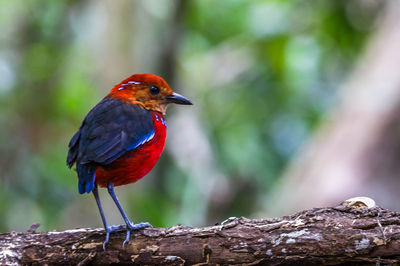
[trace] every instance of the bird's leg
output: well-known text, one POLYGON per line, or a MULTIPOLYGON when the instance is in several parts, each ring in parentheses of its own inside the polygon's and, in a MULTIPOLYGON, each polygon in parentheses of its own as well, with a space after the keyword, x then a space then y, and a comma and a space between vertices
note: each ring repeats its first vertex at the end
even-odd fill
POLYGON ((105 250, 105 247, 106 245, 109 241, 109 237, 111 232, 121 229, 125 227, 124 225, 110 226, 108 226, 101 204, 100 199, 98 193, 97 185, 93 188, 92 192, 95 198, 102 220, 104 227, 106 231, 106 239, 104 243, 103 244, 103 250, 105 250))
POLYGON ((147 227, 151 227, 151 226, 148 222, 144 222, 136 224, 135 224, 129 220, 122 207, 114 191, 114 186, 112 182, 108 183, 108 191, 110 195, 114 201, 120 212, 126 224, 127 228, 127 233, 126 238, 123 244, 124 248, 125 244, 129 242, 130 238, 130 234, 132 230, 139 230, 143 229, 147 227))

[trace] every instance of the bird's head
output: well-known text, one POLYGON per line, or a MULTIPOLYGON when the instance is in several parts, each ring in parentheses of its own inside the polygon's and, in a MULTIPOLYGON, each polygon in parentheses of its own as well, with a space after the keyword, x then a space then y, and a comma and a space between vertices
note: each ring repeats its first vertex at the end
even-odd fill
POLYGON ((150 74, 135 74, 116 85, 110 92, 108 96, 112 98, 116 98, 133 104, 137 104, 148 110, 157 111, 165 115, 166 108, 169 103, 173 103, 187 105, 192 105, 192 102, 183 96, 173 91, 165 81, 165 80, 158 76, 150 74))

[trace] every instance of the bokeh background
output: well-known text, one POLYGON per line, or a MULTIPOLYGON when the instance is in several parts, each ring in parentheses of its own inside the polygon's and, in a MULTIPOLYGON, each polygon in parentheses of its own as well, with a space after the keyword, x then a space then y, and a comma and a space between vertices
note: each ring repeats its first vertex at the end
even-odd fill
MULTIPOLYGON (((382 206, 397 209, 400 167, 400 103, 400 9, 397 1, 360 0, 310 1, 256 0, 190 0, 152 0, 130 1, 126 0, 14 1, 0 0, 0 232, 27 230, 32 223, 39 222, 41 231, 47 230, 102 226, 93 195, 78 195, 76 173, 66 167, 67 144, 86 114, 114 85, 133 73, 153 73, 164 77, 174 90, 192 99, 195 106, 171 106, 167 114, 168 134, 165 152, 153 171, 138 183, 116 188, 117 193, 133 221, 148 221, 155 226, 189 225, 193 226, 214 224, 232 216, 265 217, 291 213, 305 208, 334 205, 349 197, 363 195, 372 197, 382 206)), ((107 193, 103 189, 100 194, 110 223, 122 222, 107 193)))

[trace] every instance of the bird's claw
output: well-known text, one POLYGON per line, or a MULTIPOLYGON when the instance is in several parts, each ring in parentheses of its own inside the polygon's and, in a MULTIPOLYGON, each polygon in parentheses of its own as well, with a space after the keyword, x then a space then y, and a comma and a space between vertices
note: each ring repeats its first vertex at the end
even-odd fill
POLYGON ((126 229, 126 225, 111 225, 113 226, 109 226, 105 229, 106 231, 106 238, 103 244, 103 249, 105 252, 106 248, 106 244, 107 245, 109 241, 110 233, 118 230, 125 229, 126 229))
POLYGON ((127 224, 127 228, 130 230, 141 230, 148 227, 152 227, 150 223, 146 222, 142 222, 137 224, 135 224, 131 222, 132 223, 127 224))
POLYGON ((103 244, 103 250, 106 250, 106 246, 109 242, 110 234, 111 233, 115 231, 126 229, 126 238, 123 243, 123 249, 125 246, 125 244, 129 243, 130 239, 131 231, 136 231, 141 230, 148 227, 152 227, 150 223, 146 222, 135 224, 131 222, 131 223, 124 225, 115 225, 109 226, 105 229, 106 231, 106 238, 103 244))
POLYGON ((125 248, 125 244, 129 243, 130 239, 131 231, 138 231, 148 227, 152 227, 150 223, 146 222, 142 222, 137 224, 135 224, 131 222, 132 223, 127 224, 127 229, 126 238, 124 242, 123 243, 122 247, 125 248))

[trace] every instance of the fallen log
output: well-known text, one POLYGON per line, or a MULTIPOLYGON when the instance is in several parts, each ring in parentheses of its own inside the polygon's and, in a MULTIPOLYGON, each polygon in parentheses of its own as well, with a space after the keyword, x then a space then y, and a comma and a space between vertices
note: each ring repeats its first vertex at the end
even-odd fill
POLYGON ((231 218, 218 225, 199 228, 195 228, 178 225, 170 228, 148 228, 132 234, 131 240, 123 249, 122 244, 125 238, 124 230, 113 233, 105 250, 102 245, 105 238, 105 229, 92 229, 86 228, 63 231, 58 231, 35 233, 35 225, 27 232, 15 232, 0 234, 0 265, 27 264, 31 265, 58 264, 84 265, 89 264, 127 264, 147 265, 158 264, 181 265, 239 264, 246 265, 265 264, 269 265, 312 264, 342 264, 346 263, 369 264, 383 263, 388 264, 400 263, 400 213, 374 206, 370 208, 358 203, 347 203, 335 207, 319 208, 302 211, 293 215, 277 218, 261 219, 231 218))

